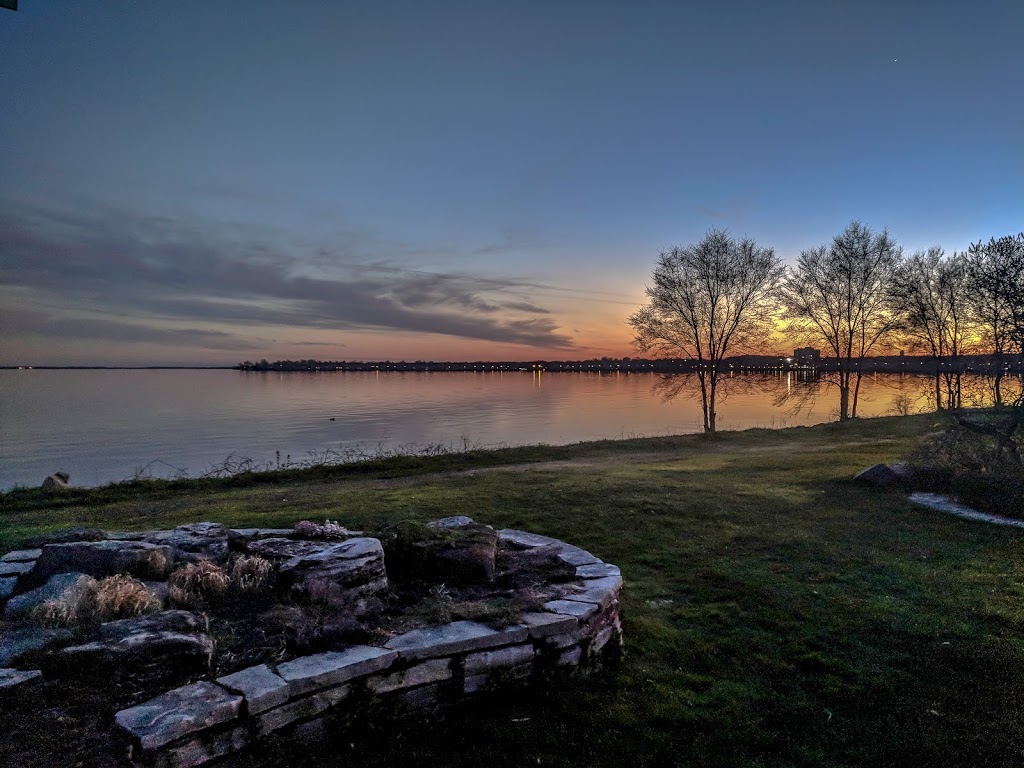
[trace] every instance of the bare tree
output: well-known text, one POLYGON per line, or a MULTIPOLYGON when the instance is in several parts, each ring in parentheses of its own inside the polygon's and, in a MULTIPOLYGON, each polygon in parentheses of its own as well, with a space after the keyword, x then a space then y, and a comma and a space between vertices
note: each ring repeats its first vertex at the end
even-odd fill
POLYGON ((1024 353, 1024 232, 1015 236, 1008 236, 997 239, 993 238, 986 244, 979 242, 971 245, 964 255, 973 313, 979 326, 983 341, 992 349, 996 365, 994 388, 996 405, 1002 404, 1003 398, 1001 384, 1004 373, 1004 362, 1007 356, 1024 353))
POLYGON ((891 307, 891 287, 894 274, 902 259, 901 249, 884 229, 879 235, 855 220, 829 244, 802 251, 795 269, 791 269, 783 286, 784 317, 789 320, 787 332, 808 342, 823 344, 837 360, 836 382, 840 391, 839 420, 844 421, 856 417, 863 358, 885 341, 899 325, 899 319, 891 307))
POLYGON ((962 403, 962 391, 960 357, 964 353, 973 334, 965 260, 957 255, 945 257, 942 248, 933 247, 924 252, 916 252, 895 271, 892 288, 894 308, 901 321, 901 334, 912 349, 925 350, 937 362, 934 382, 935 410, 959 408, 962 403))
POLYGON ((650 301, 627 319, 635 333, 634 345, 642 352, 652 351, 661 356, 685 356, 696 361, 701 394, 705 432, 715 432, 717 416, 716 408, 721 362, 728 354, 753 349, 766 342, 772 331, 776 289, 785 270, 772 249, 760 247, 751 239, 736 240, 723 231, 712 229, 699 243, 660 253, 652 276, 653 284, 645 289, 650 301))

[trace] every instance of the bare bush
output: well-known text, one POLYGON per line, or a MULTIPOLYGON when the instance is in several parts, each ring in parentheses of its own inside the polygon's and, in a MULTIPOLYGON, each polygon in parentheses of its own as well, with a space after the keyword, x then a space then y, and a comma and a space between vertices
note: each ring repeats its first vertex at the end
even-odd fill
POLYGON ((232 563, 229 576, 231 587, 239 592, 248 593, 259 591, 267 586, 272 569, 271 562, 259 556, 240 556, 232 563))
POLYGON ((190 563, 174 571, 169 578, 171 599, 178 604, 192 607, 199 606, 218 600, 224 596, 230 584, 230 578, 223 568, 209 561, 201 561, 197 563, 190 563))

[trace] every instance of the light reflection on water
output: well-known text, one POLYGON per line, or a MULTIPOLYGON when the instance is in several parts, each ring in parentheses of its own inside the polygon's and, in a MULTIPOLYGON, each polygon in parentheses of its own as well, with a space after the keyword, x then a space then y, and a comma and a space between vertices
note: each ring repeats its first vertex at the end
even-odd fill
MULTIPOLYGON (((263 465, 275 462, 275 450, 297 462, 307 458, 310 451, 407 450, 440 443, 451 447, 570 443, 584 440, 697 432, 703 421, 695 381, 686 381, 681 395, 667 402, 652 391, 660 378, 654 374, 490 372, 442 373, 251 373, 203 370, 2 370, 0 374, 0 486, 37 485, 56 469, 70 472, 73 485, 94 485, 131 477, 154 459, 195 475, 223 462, 230 455, 248 457, 263 465)), ((791 426, 829 421, 835 417, 836 390, 783 375, 735 377, 718 409, 720 429, 791 426), (785 393, 808 393, 812 388, 820 394, 798 413, 793 413, 794 398, 782 403, 785 393)), ((866 416, 931 409, 929 379, 882 374, 864 377, 859 414, 866 416)), ((160 463, 150 469, 155 476, 172 476, 175 471, 160 463)), ((969 391, 984 390, 985 380, 973 378, 969 391)))

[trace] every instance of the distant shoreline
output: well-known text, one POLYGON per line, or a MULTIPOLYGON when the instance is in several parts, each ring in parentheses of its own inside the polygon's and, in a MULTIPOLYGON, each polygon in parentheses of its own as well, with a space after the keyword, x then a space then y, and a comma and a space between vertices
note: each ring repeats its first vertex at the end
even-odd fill
MULTIPOLYGON (((288 360, 248 362, 231 365, 139 365, 0 365, 0 370, 233 370, 249 373, 413 372, 445 373, 464 372, 633 373, 693 373, 701 366, 696 360, 683 359, 606 358, 588 360, 476 361, 344 361, 288 360)), ((993 355, 963 355, 957 361, 941 360, 926 356, 891 355, 866 358, 853 368, 864 373, 889 373, 914 375, 963 374, 993 375, 1001 366, 1004 374, 1020 373, 1024 368, 1024 356, 1006 356, 1000 361, 993 355)), ((777 355, 746 355, 725 359, 720 365, 721 369, 741 373, 771 373, 789 372, 809 376, 836 371, 840 364, 835 358, 818 358, 812 363, 796 358, 777 355)))

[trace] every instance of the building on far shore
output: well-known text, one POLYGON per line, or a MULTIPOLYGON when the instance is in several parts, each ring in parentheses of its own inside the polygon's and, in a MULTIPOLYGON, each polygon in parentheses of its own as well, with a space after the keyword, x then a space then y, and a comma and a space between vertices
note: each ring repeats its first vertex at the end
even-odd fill
POLYGON ((793 355, 793 362, 796 367, 802 368, 806 367, 813 368, 817 368, 821 362, 821 354, 820 350, 809 347, 795 349, 793 355))

